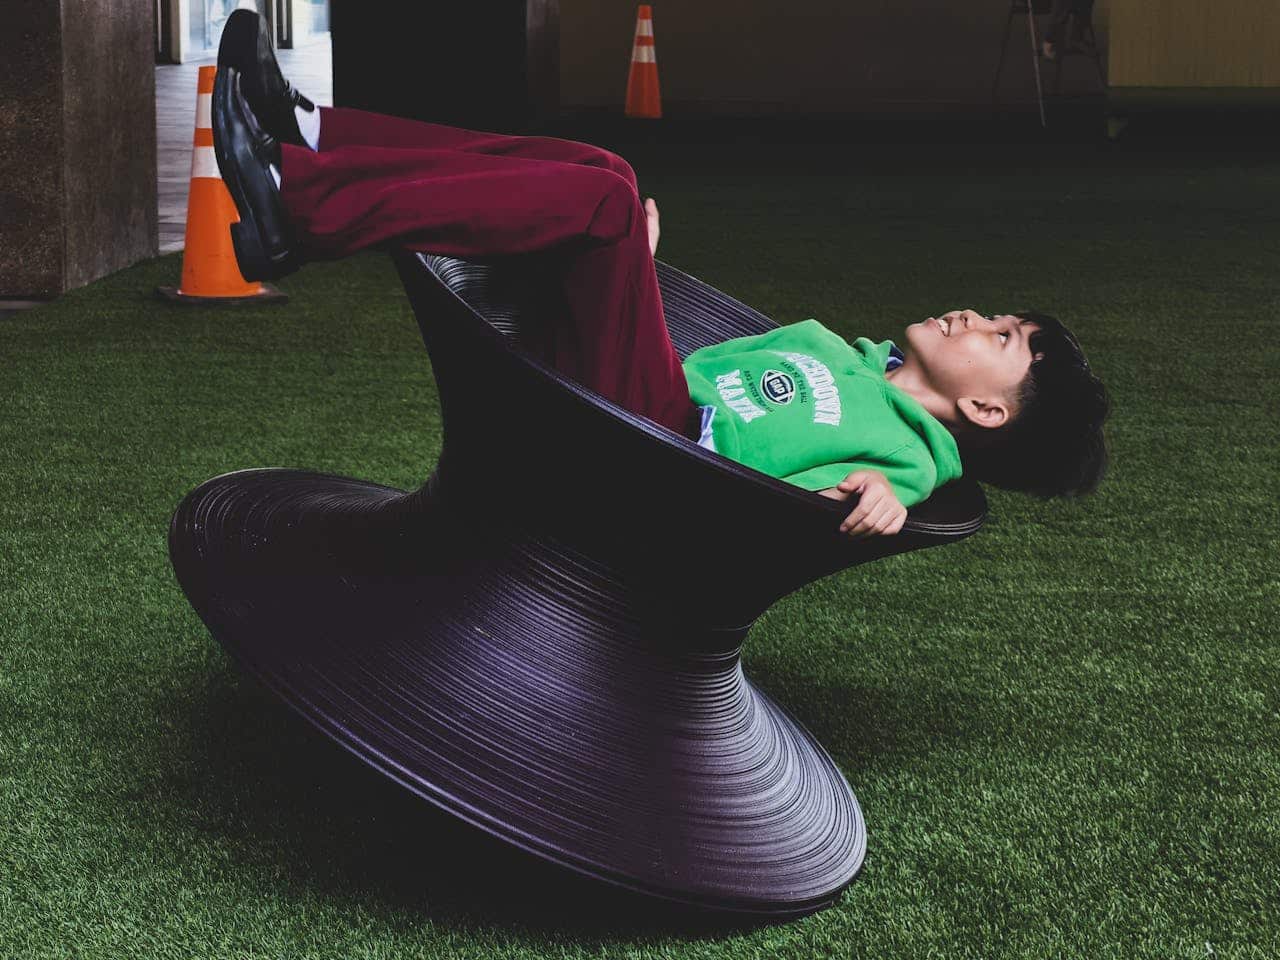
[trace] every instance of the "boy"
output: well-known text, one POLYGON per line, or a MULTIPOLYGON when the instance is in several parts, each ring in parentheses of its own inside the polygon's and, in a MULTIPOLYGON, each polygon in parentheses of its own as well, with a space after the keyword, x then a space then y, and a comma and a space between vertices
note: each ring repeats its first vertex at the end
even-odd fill
POLYGON ((899 532, 910 507, 962 473, 961 452, 970 476, 1044 496, 1085 494, 1097 486, 1107 461, 1101 430, 1109 402, 1075 340, 1057 320, 1044 314, 983 316, 960 309, 907 327, 907 351, 860 337, 851 345, 813 319, 703 348, 681 362, 667 334, 654 263, 659 230, 656 203, 640 203, 634 171, 622 157, 596 146, 556 138, 501 135, 341 108, 317 108, 284 79, 272 53, 264 20, 253 11, 237 10, 230 15, 221 40, 212 109, 215 154, 241 220, 231 228, 237 259, 245 279, 278 279, 308 259, 333 259, 382 242, 462 258, 539 253, 560 278, 566 310, 552 312, 535 350, 565 374, 616 403, 727 457, 833 499, 860 498, 839 529, 853 537, 899 532))

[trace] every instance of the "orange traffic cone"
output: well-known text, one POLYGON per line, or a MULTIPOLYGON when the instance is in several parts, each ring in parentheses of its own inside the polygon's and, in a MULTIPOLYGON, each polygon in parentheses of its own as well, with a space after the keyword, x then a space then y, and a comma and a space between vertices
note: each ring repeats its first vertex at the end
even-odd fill
POLYGON ((211 122, 211 100, 217 66, 200 66, 199 71, 192 164, 181 281, 178 287, 158 287, 157 292, 170 301, 205 304, 236 304, 250 302, 285 302, 288 296, 267 284, 246 281, 240 272, 231 241, 229 225, 240 220, 232 199, 220 175, 214 152, 211 122))
POLYGON ((625 116, 639 118, 661 118, 661 102, 652 23, 652 10, 650 4, 639 4, 636 27, 626 95, 625 116))

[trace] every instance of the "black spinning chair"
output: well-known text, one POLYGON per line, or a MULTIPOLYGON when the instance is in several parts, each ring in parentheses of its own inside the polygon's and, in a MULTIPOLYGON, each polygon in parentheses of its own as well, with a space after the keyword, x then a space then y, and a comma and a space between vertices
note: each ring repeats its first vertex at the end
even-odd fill
MULTIPOLYGON (((236 660, 328 736, 411 791, 495 836, 583 874, 654 896, 708 908, 785 917, 830 905, 862 865, 866 836, 860 809, 843 775, 811 733, 744 676, 739 655, 752 622, 782 595, 853 564, 960 539, 980 528, 986 500, 976 483, 956 480, 913 509, 901 534, 853 541, 836 529, 852 504, 833 501, 723 458, 563 377, 521 347, 521 336, 554 301, 554 293, 518 257, 481 263, 397 250, 393 255, 417 316, 439 388, 445 437, 439 462, 422 488, 412 493, 356 479, 292 469, 250 469, 212 477, 186 496, 172 518, 168 541, 176 575, 193 607, 236 660)), ((682 357, 699 346, 774 328, 768 317, 659 261, 658 274, 670 332, 682 357)))

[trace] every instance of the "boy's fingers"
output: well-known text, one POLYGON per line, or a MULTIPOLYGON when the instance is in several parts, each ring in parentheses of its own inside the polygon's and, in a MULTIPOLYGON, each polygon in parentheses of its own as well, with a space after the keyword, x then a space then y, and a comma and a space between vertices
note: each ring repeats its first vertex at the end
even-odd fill
POLYGON ((860 518, 854 519, 859 514, 859 510, 855 510, 843 524, 841 529, 855 535, 873 528, 887 513, 887 504, 877 503, 869 506, 860 518))
POLYGON ((884 534, 897 534, 902 528, 906 518, 906 511, 899 507, 895 507, 879 525, 878 532, 884 534))
POLYGON ((866 509, 860 504, 858 508, 849 513, 840 525, 840 532, 848 532, 865 517, 866 509))
POLYGON ((881 503, 858 522, 852 526, 849 532, 853 536, 875 534, 883 529, 893 518, 893 509, 891 503, 881 503))
POLYGON ((875 510, 885 502, 882 494, 875 490, 864 490, 850 515, 855 519, 865 516, 875 510))
POLYGON ((887 510, 877 522, 876 527, 878 533, 894 533, 899 529, 905 516, 900 505, 895 502, 891 502, 887 510))
POLYGON ((865 521, 875 504, 864 498, 846 517, 841 526, 842 530, 847 530, 865 521))
POLYGON ((885 503, 868 518, 868 527, 870 532, 880 532, 888 521, 892 518, 893 512, 893 508, 891 504, 885 503))

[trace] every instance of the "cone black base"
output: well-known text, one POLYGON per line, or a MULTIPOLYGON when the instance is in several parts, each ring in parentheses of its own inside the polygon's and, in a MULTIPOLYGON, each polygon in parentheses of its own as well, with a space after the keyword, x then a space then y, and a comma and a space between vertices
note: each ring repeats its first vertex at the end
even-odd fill
POLYGON ((275 303, 288 303, 289 296, 270 284, 262 283, 262 292, 249 296, 215 297, 194 296, 182 293, 178 287, 162 286, 156 288, 158 296, 172 302, 200 305, 219 305, 234 306, 248 304, 275 303))

